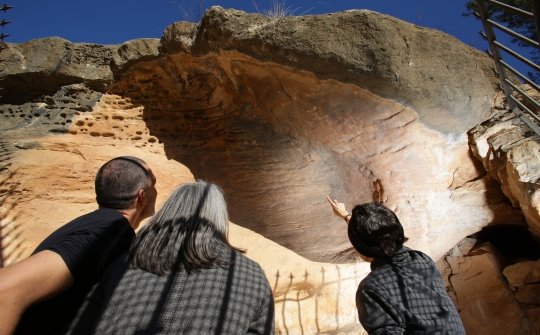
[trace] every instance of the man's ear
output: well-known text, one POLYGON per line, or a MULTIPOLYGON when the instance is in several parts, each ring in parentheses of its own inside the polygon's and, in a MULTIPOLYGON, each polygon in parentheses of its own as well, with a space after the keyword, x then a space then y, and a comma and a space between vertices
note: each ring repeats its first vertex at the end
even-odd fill
POLYGON ((144 190, 145 189, 139 189, 137 193, 136 206, 137 208, 141 208, 145 206, 146 204, 147 199, 146 198, 146 194, 144 190))

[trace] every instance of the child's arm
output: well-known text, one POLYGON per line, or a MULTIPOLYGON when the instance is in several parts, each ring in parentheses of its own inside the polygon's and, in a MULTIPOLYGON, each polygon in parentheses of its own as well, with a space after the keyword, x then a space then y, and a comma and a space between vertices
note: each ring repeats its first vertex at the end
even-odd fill
POLYGON ((331 205, 335 214, 340 217, 344 219, 347 224, 348 224, 349 220, 350 220, 351 216, 346 209, 344 203, 339 202, 336 200, 332 200, 329 195, 328 197, 327 195, 327 199, 331 205))

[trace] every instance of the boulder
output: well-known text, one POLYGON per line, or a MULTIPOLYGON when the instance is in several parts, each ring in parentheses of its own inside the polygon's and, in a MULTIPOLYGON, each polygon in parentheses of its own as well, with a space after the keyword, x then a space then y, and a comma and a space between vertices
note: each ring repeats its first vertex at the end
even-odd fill
POLYGON ((514 298, 513 294, 501 273, 503 260, 494 248, 487 243, 473 250, 467 257, 454 257, 450 256, 446 258, 452 269, 451 283, 457 294, 458 309, 466 330, 468 334, 530 334, 531 326, 528 320, 528 316, 523 314, 521 308, 514 298))
POLYGON ((533 132, 515 115, 508 111, 503 110, 497 112, 488 120, 476 126, 468 132, 470 145, 472 153, 482 164, 491 177, 499 182, 504 193, 511 201, 513 206, 521 209, 530 228, 536 236, 540 236, 540 148, 540 137, 533 132))
POLYGON ((114 73, 117 77, 126 71, 132 65, 139 62, 149 61, 158 57, 159 51, 160 40, 153 38, 147 38, 143 39, 139 39, 128 41, 118 46, 112 55, 111 66, 114 73))
POLYGON ((515 288, 528 284, 536 283, 540 282, 540 261, 524 261, 526 262, 521 262, 508 266, 504 268, 503 273, 508 282, 511 286, 515 288))
POLYGON ((159 39, 141 39, 129 41, 118 46, 102 45, 83 43, 74 43, 55 37, 31 40, 22 44, 1 43, 0 48, 0 63, 4 64, 0 71, 0 84, 2 88, 0 103, 5 104, 20 104, 32 101, 41 97, 54 94, 60 87, 75 84, 83 84, 92 90, 103 93, 113 81, 113 76, 119 76, 131 65, 138 62, 151 60, 158 57, 159 39))
POLYGON ((192 44, 193 44, 197 29, 197 25, 193 23, 189 22, 175 22, 166 28, 160 41, 160 54, 172 54, 180 52, 190 52, 192 44))
POLYGON ((0 70, 1 104, 19 104, 27 102, 44 95, 52 95, 62 86, 79 83, 83 83, 93 90, 103 92, 114 78, 109 64, 115 47, 92 44, 75 44, 60 38, 53 37, 33 40, 19 44, 4 43, 0 48, 0 62, 3 66, 0 70))
POLYGON ((529 305, 540 305, 540 284, 531 284, 529 285, 525 285, 518 287, 515 293, 515 297, 518 302, 529 305))
POLYGON ((418 114, 421 122, 436 130, 446 133, 460 133, 466 131, 483 120, 492 103, 498 82, 493 70, 493 61, 483 53, 464 44, 453 37, 436 30, 420 27, 383 14, 367 10, 354 10, 323 15, 290 16, 274 19, 258 14, 248 14, 237 10, 212 7, 206 13, 200 24, 192 52, 200 54, 222 50, 235 50, 262 61, 270 61, 312 72, 322 79, 333 79, 357 85, 378 95, 413 107, 418 114))

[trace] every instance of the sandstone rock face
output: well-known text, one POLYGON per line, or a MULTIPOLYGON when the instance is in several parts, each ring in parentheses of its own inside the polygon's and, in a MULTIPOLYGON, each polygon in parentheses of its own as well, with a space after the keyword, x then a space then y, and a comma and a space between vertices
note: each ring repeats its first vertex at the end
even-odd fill
MULTIPOLYGON (((471 151, 476 158, 480 161, 490 176, 500 184, 502 190, 516 208, 521 208, 527 222, 529 230, 538 238, 540 234, 540 219, 539 215, 540 195, 540 138, 529 129, 513 113, 505 111, 504 99, 498 98, 491 118, 475 127, 468 132, 471 151)), ((521 325, 526 324, 529 330, 523 330, 519 333, 538 333, 540 329, 539 297, 540 293, 540 269, 538 261, 524 261, 506 267, 502 273, 513 290, 515 300, 521 304, 521 310, 526 311, 527 321, 521 320, 521 325)), ((540 94, 527 87, 521 88, 539 102, 540 94)), ((527 105, 527 101, 522 102, 527 105)))
POLYGON ((199 53, 222 50, 236 50, 261 60, 274 62, 309 71, 324 79, 329 78, 358 85, 382 97, 393 99, 412 106, 422 122, 433 128, 446 133, 463 132, 479 123, 491 105, 496 81, 492 68, 492 61, 477 50, 466 46, 454 38, 438 31, 419 27, 389 16, 366 10, 357 10, 317 16, 286 17, 278 19, 271 19, 262 15, 247 15, 243 12, 213 7, 206 14, 201 23, 192 52, 199 53))
POLYGON ((134 62, 151 59, 158 55, 159 39, 144 39, 129 41, 119 46, 108 46, 92 44, 75 44, 60 38, 53 37, 41 39, 31 40, 22 44, 0 43, 0 62, 2 66, 0 70, 0 86, 2 90, 0 97, 0 104, 21 104, 46 95, 53 95, 61 86, 80 83, 95 91, 104 92, 112 81, 114 76, 118 75, 134 62))
POLYGON ((529 305, 540 305, 540 284, 532 285, 527 285, 518 287, 515 296, 516 300, 521 303, 529 305))
POLYGON ((41 96, 36 102, 27 102, 20 104, 5 104, 0 107, 0 116, 2 117, 0 125, 0 130, 5 131, 25 128, 26 131, 34 136, 37 134, 63 133, 67 132, 74 116, 86 112, 92 111, 97 102, 101 99, 102 93, 91 90, 83 84, 74 84, 63 86, 53 94, 41 96))
POLYGON ((113 54, 111 66, 115 74, 124 72, 133 64, 138 62, 151 60, 157 57, 159 53, 158 49, 161 42, 157 39, 146 38, 148 39, 139 39, 126 42, 120 45, 113 54))
POLYGON ((491 177, 499 182, 503 191, 515 207, 521 208, 529 226, 536 236, 540 236, 540 149, 540 139, 513 114, 505 111, 498 111, 492 118, 475 127, 469 131, 469 139, 472 152, 482 164, 491 177))
POLYGON ((135 104, 145 106, 144 117, 150 133, 162 142, 167 156, 187 165, 196 177, 217 181, 225 190, 230 201, 231 218, 234 222, 251 229, 313 260, 338 262, 353 259, 354 255, 340 221, 329 212, 325 195, 345 200, 347 206, 380 199, 397 211, 403 222, 413 245, 439 257, 465 236, 478 230, 488 223, 519 221, 520 215, 509 208, 496 188, 477 178, 479 173, 469 157, 464 137, 450 139, 422 125, 411 108, 377 96, 356 86, 331 80, 320 80, 311 74, 273 63, 265 63, 236 52, 224 51, 203 56, 176 54, 151 62, 138 64, 125 76, 112 85, 109 92, 128 98, 135 104), (436 236, 429 232, 437 225, 436 232, 445 236, 435 248, 431 241, 436 236))
POLYGON ((502 266, 500 257, 490 245, 485 245, 476 249, 467 257, 456 257, 450 256, 446 258, 452 268, 453 275, 449 278, 457 294, 458 308, 465 327, 468 334, 530 334, 534 328, 516 301, 512 292, 501 274, 502 266))
MULTIPOLYGON (((187 168, 176 161, 167 159, 160 144, 151 142, 131 143, 130 139, 117 136, 93 136, 87 132, 72 134, 57 134, 41 137, 31 137, 25 134, 24 139, 18 139, 16 132, 6 132, 0 143, 2 178, 0 185, 2 192, 0 199, 1 242, 0 246, 2 265, 6 265, 26 256, 52 231, 73 218, 96 208, 93 190, 93 180, 98 167, 111 158, 120 155, 136 155, 149 163, 157 177, 158 208, 179 183, 194 181, 193 176, 187 168)), ((247 256, 261 263, 273 290, 276 304, 276 329, 293 334, 305 334, 328 333, 338 330, 346 334, 364 334, 358 323, 354 298, 354 293, 359 282, 369 271, 368 263, 344 264, 329 264, 312 262, 250 230, 232 224, 229 234, 232 244, 247 250, 247 256)), ((118 106, 127 104, 120 96, 105 95, 90 115, 94 115, 95 119, 113 119, 119 112, 118 106)), ((136 109, 125 109, 123 122, 131 126, 123 129, 134 134, 145 131, 145 124, 136 109)), ((100 133, 107 133, 110 128, 100 129, 100 123, 90 126, 100 133)), ((86 116, 80 116, 72 123, 87 122, 86 116)))
POLYGON ((540 333, 540 307, 535 307, 537 308, 532 308, 527 311, 530 319, 533 320, 536 333, 540 333))
POLYGON ((161 39, 160 44, 160 53, 164 54, 171 53, 186 52, 190 52, 197 30, 197 25, 193 23, 185 22, 175 22, 166 28, 161 39))
POLYGON ((213 7, 198 26, 176 23, 167 29, 159 44, 154 40, 131 41, 121 46, 80 45, 54 38, 0 46, 0 83, 3 88, 0 109, 0 250, 4 265, 26 256, 51 231, 76 216, 95 208, 92 183, 96 169, 111 157, 128 154, 141 157, 150 164, 157 175, 160 204, 176 185, 199 177, 219 183, 225 190, 233 223, 231 237, 233 244, 249 249, 247 254, 261 264, 272 286, 276 302, 276 329, 282 333, 297 334, 335 333, 360 334, 354 298, 357 285, 369 270, 367 263, 359 262, 348 241, 344 224, 333 215, 324 197, 328 194, 345 202, 349 209, 356 203, 378 200, 397 212, 412 246, 438 259, 459 241, 489 224, 524 222, 520 211, 512 208, 498 186, 470 153, 464 131, 482 120, 496 94, 488 58, 442 33, 414 26, 374 12, 362 11, 274 20, 261 16, 213 7))
POLYGON ((512 287, 518 287, 527 284, 535 283, 540 282, 540 261, 528 261, 526 262, 522 262, 506 267, 503 272, 504 276, 512 287))
POLYGON ((53 94, 62 86, 75 83, 84 83, 89 87, 98 91, 103 91, 112 80, 112 73, 109 65, 113 50, 113 47, 90 44, 73 44, 66 40, 54 37, 50 38, 32 40, 21 44, 2 43, 0 47, 1 51, 0 61, 2 65, 0 72, 0 84, 2 88, 0 103, 20 104, 29 101, 34 98, 47 94, 53 94))

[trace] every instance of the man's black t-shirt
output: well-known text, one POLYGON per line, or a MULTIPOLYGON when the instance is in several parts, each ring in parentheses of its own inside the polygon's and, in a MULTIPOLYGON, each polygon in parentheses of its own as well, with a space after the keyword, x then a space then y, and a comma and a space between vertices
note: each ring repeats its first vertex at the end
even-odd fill
POLYGON ((74 281, 72 287, 58 296, 31 306, 24 314, 19 324, 15 334, 61 334, 65 328, 71 321, 93 284, 97 282, 108 265, 128 249, 135 234, 129 223, 118 210, 102 208, 78 218, 61 227, 45 239, 35 250, 34 254, 47 249, 60 255, 71 272, 74 281))

